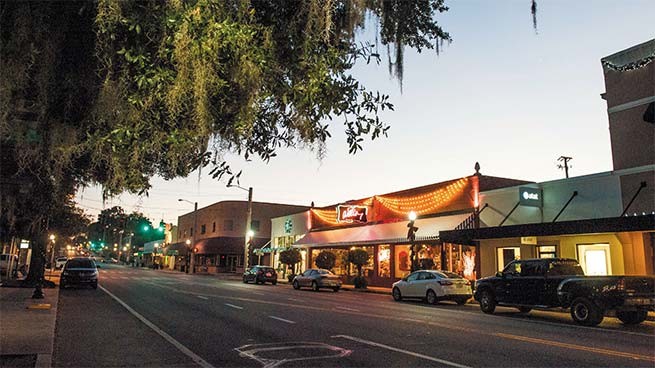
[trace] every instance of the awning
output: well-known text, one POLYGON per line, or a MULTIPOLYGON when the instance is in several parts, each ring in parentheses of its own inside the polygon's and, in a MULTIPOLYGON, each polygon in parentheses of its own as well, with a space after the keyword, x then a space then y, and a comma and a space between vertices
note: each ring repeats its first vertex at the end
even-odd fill
POLYGON ((179 243, 175 243, 169 244, 163 248, 162 253, 166 256, 185 256, 187 253, 187 245, 183 242, 177 242, 179 243))
MULTIPOLYGON (((300 248, 305 248, 331 246, 345 246, 379 244, 392 244, 407 243, 408 221, 401 221, 399 222, 367 225, 338 229, 310 232, 293 244, 293 247, 300 248)), ((437 240, 439 236, 439 232, 445 230, 452 230, 470 216, 470 212, 462 214, 429 218, 415 220, 415 225, 418 229, 415 240, 418 242, 425 241, 437 240)))
POLYGON ((655 231, 655 215, 628 216, 612 218, 590 219, 569 221, 542 223, 536 223, 496 227, 485 227, 477 229, 458 230, 444 231, 440 236, 443 241, 461 244, 474 244, 475 241, 486 239, 513 238, 533 236, 577 235, 639 231, 655 231))
MULTIPOLYGON (((199 254, 209 254, 213 255, 220 254, 243 254, 245 243, 245 237, 214 237, 197 241, 195 245, 196 253, 199 254)), ((250 244, 250 252, 265 245, 270 240, 267 238, 253 238, 250 244)))

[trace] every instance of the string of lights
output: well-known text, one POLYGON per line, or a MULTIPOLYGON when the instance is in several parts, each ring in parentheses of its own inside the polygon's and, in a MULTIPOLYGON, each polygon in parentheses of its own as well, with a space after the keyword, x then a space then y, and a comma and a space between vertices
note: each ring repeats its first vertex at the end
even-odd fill
POLYGON ((409 211, 413 211, 420 215, 433 213, 447 205, 460 195, 467 186, 468 182, 468 178, 463 178, 444 187, 425 193, 410 197, 401 197, 379 196, 374 197, 385 207, 395 213, 402 215, 406 215, 409 211))
POLYGON ((602 61, 603 66, 615 71, 623 72, 628 71, 639 69, 646 66, 654 60, 655 60, 655 53, 637 61, 622 65, 618 65, 614 64, 609 61, 602 61))
POLYGON ((337 219, 337 214, 336 209, 332 210, 312 209, 311 210, 312 214, 314 215, 323 222, 334 225, 338 225, 339 223, 337 219))

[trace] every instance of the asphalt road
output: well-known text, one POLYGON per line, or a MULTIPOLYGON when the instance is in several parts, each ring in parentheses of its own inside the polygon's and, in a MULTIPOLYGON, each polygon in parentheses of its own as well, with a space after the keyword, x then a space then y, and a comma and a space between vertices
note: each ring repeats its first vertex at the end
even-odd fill
POLYGON ((129 366, 152 367, 176 366, 235 367, 527 367, 655 367, 655 323, 649 321, 637 326, 624 326, 614 318, 606 318, 601 325, 592 328, 575 325, 567 314, 537 311, 524 316, 509 308, 498 308, 495 315, 484 315, 475 304, 459 306, 445 302, 435 306, 417 302, 394 302, 390 296, 371 293, 295 290, 289 285, 255 285, 203 276, 109 265, 100 271, 100 285, 98 289, 61 290, 59 301, 53 363, 57 367, 118 367, 129 366))

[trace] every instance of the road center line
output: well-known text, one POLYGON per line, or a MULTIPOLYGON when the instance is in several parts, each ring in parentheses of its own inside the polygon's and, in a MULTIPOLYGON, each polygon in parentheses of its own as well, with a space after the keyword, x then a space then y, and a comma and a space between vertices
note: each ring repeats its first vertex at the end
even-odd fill
POLYGON ((604 349, 564 343, 560 342, 515 335, 500 333, 496 333, 495 335, 499 337, 521 341, 526 342, 546 345, 560 347, 608 355, 648 361, 655 362, 655 357, 623 352, 604 349))
POLYGON ((381 348, 401 353, 419 358, 436 362, 450 366, 461 368, 471 368, 471 367, 464 365, 459 364, 445 360, 413 352, 398 348, 393 347, 379 343, 350 336, 346 335, 336 335, 330 337, 335 338, 341 338, 346 339, 381 348))
POLYGON ((204 300, 208 300, 209 298, 204 296, 198 295, 197 296, 197 297, 204 300))
POLYGON ((120 304, 139 320, 174 346, 183 353, 192 359, 197 364, 204 368, 215 368, 211 364, 206 361, 169 335, 136 311, 112 293, 100 285, 98 287, 106 293, 120 304))
POLYGON ((224 303, 224 305, 225 305, 232 308, 241 310, 244 309, 243 307, 227 303, 224 303))
POLYGON ((291 324, 295 324, 296 322, 289 320, 274 316, 269 316, 269 318, 270 318, 287 323, 291 324))
POLYGON ((347 310, 348 311, 358 312, 361 310, 357 309, 351 308, 339 306, 335 307, 335 309, 347 310))

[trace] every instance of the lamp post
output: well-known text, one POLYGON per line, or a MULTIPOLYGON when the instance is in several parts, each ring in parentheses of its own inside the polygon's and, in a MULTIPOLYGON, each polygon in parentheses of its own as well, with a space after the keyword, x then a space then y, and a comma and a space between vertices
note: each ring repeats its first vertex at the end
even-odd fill
POLYGON ((244 272, 248 267, 249 250, 249 246, 250 240, 249 242, 248 236, 249 232, 253 230, 251 229, 252 213, 252 200, 253 190, 252 186, 247 189, 238 185, 231 184, 226 187, 235 187, 243 190, 248 192, 248 204, 247 211, 246 228, 244 236, 245 239, 244 244, 244 272))
MULTIPOLYGON (((193 215, 194 213, 193 227, 191 233, 191 239, 190 244, 187 239, 187 245, 191 245, 189 253, 190 260, 189 263, 189 268, 191 269, 191 273, 195 273, 195 255, 194 251, 196 235, 197 221, 197 215, 198 203, 189 201, 184 199, 178 199, 178 201, 188 202, 186 203, 194 204, 194 210, 193 215)), ((185 273, 189 273, 189 269, 187 269, 185 273)))
POLYGON ((55 249, 56 241, 55 243, 56 238, 54 234, 50 234, 49 238, 51 242, 51 256, 50 265, 51 273, 54 268, 54 261, 55 249))
POLYGON ((418 270, 418 266, 417 253, 415 249, 415 234, 418 229, 419 228, 413 225, 417 217, 416 213, 414 211, 410 211, 409 215, 408 213, 409 222, 407 225, 408 231, 407 237, 410 242, 410 252, 411 268, 411 272, 418 270))

